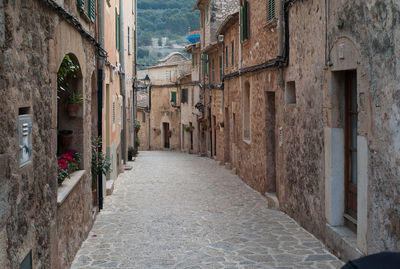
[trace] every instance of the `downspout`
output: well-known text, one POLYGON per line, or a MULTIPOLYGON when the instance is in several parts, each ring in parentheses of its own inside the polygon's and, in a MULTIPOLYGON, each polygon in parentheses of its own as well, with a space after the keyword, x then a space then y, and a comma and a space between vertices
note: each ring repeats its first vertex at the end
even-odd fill
MULTIPOLYGON (((282 0, 280 1, 279 2, 279 50, 278 57, 282 59, 284 54, 284 29, 285 25, 284 18, 284 1, 286 0, 282 0)), ((284 83, 283 72, 283 68, 279 68, 279 84, 282 90, 284 89, 284 83)))
POLYGON ((136 132, 135 127, 137 116, 137 100, 136 102, 137 96, 137 89, 135 88, 135 84, 137 81, 137 0, 134 0, 134 8, 135 6, 134 15, 135 30, 134 34, 135 38, 134 43, 134 73, 133 94, 133 121, 132 123, 134 127, 133 138, 133 145, 134 149, 137 149, 136 143, 137 139, 137 135, 136 132))
MULTIPOLYGON (((97 78, 98 78, 97 84, 98 88, 98 136, 102 138, 102 120, 103 114, 102 116, 103 100, 103 77, 104 61, 104 57, 98 56, 97 60, 98 70, 98 74, 97 78)), ((98 41, 102 49, 104 46, 104 33, 103 10, 103 0, 97 0, 97 8, 98 14, 97 12, 98 30, 98 41)), ((99 210, 103 210, 103 175, 100 173, 98 176, 98 206, 99 210)), ((99 150, 102 154, 102 147, 99 147, 99 150)))
POLYGON ((120 48, 121 70, 121 86, 123 101, 123 124, 121 138, 121 148, 122 154, 123 164, 126 165, 126 90, 125 69, 125 55, 124 44, 125 40, 124 31, 124 17, 123 0, 120 0, 120 35, 122 38, 122 40, 120 40, 120 48))

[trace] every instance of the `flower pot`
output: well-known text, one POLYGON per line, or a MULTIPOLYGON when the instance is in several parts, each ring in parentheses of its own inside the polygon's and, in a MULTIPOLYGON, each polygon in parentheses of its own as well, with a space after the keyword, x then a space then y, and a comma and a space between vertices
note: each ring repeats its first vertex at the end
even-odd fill
POLYGON ((67 107, 67 111, 69 116, 72 117, 77 117, 78 115, 79 108, 80 104, 68 104, 67 107))
POLYGON ((73 140, 73 132, 71 131, 61 131, 59 137, 61 146, 63 146, 65 148, 69 148, 73 140))

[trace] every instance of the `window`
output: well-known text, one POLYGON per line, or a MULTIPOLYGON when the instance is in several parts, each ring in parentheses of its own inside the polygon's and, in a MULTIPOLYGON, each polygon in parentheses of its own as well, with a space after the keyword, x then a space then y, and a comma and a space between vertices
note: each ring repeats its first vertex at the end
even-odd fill
POLYGON ((206 22, 210 21, 209 20, 209 5, 207 5, 206 8, 206 22))
POLYGON ((226 46, 225 49, 225 56, 226 68, 228 68, 228 46, 226 46))
POLYGON ((215 61, 216 60, 212 59, 211 68, 211 82, 214 83, 215 81, 215 61))
POLYGON ((296 90, 295 81, 288 81, 286 85, 285 92, 285 98, 286 104, 296 104, 296 90))
POLYGON ((240 34, 241 42, 242 42, 247 39, 248 39, 249 28, 248 17, 248 1, 246 0, 242 0, 241 6, 240 9, 240 34))
POLYGON ((246 82, 245 85, 243 93, 243 139, 249 141, 250 141, 250 113, 251 109, 250 104, 250 86, 249 82, 246 82))
POLYGON ((223 75, 223 57, 221 56, 219 56, 219 69, 220 81, 222 81, 223 75))
POLYGON ((130 55, 131 54, 130 45, 130 28, 128 25, 128 54, 130 55))
POLYGON ((181 94, 181 103, 188 103, 188 89, 186 88, 184 89, 182 89, 181 94))
POLYGON ((171 103, 173 103, 173 105, 176 105, 176 92, 174 91, 172 92, 171 93, 171 103))
POLYGON ((112 116, 113 118, 112 117, 113 121, 113 124, 115 124, 116 113, 115 110, 115 102, 113 102, 112 109, 113 109, 112 114, 113 112, 112 116))
POLYGON ((231 55, 232 53, 231 58, 231 65, 234 66, 234 61, 235 63, 234 56, 234 39, 231 43, 231 55))
POLYGON ((270 22, 274 20, 275 18, 275 0, 267 0, 267 12, 268 22, 270 22))
POLYGON ((142 113, 142 122, 145 123, 146 121, 146 115, 144 111, 142 113))
POLYGON ((119 39, 119 16, 118 11, 116 6, 115 9, 115 37, 116 45, 116 49, 119 50, 119 42, 120 44, 119 39))
POLYGON ((95 4, 96 6, 96 1, 94 0, 86 0, 88 1, 82 0, 77 0, 78 9, 86 15, 87 15, 91 22, 95 22, 96 9, 95 4))
POLYGON ((203 73, 204 75, 208 75, 209 72, 208 68, 209 69, 208 63, 209 57, 208 55, 204 54, 202 54, 202 59, 203 73))

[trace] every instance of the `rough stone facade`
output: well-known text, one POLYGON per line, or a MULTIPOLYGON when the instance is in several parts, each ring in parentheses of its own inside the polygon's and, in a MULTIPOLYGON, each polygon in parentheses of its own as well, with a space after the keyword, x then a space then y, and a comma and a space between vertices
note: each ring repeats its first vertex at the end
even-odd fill
MULTIPOLYGON (((271 206, 279 207, 297 220, 300 224, 320 238, 339 255, 344 259, 385 250, 399 250, 398 184, 399 172, 399 85, 395 78, 399 76, 397 63, 400 53, 397 45, 400 35, 396 29, 399 23, 399 4, 380 1, 357 1, 350 3, 346 1, 295 1, 281 10, 285 5, 275 1, 274 17, 269 16, 267 0, 249 0, 248 5, 248 38, 240 42, 240 31, 239 18, 234 19, 234 13, 219 24, 218 31, 213 31, 209 24, 203 23, 201 44, 202 52, 209 55, 207 63, 209 72, 203 72, 200 81, 207 123, 212 125, 212 118, 222 116, 224 123, 223 144, 212 133, 203 137, 206 151, 214 153, 211 147, 214 141, 223 145, 223 150, 216 149, 217 159, 221 158, 218 152, 223 151, 223 161, 236 172, 246 183, 266 196, 271 206), (345 78, 350 71, 355 74, 357 127, 353 136, 356 140, 356 168, 352 170, 358 181, 355 187, 356 197, 352 200, 356 205, 356 219, 349 216, 349 192, 344 180, 347 174, 345 151, 346 136, 345 95, 345 78), (222 99, 215 90, 207 91, 212 63, 218 56, 223 56, 224 75, 222 99), (224 35, 223 51, 215 52, 212 47, 218 48, 222 42, 215 42, 217 35, 224 35), (223 115, 218 115, 220 107, 223 103, 223 115), (247 88, 249 93, 249 101, 245 100, 247 88)), ((204 21, 208 1, 197 1, 204 21)))
MULTIPOLYGON (((85 239, 92 224, 90 157, 92 75, 96 68, 93 62, 97 51, 92 41, 80 33, 59 15, 53 7, 57 5, 54 1, 0 1, 0 20, 4 22, 0 27, 0 58, 3 63, 0 67, 0 134, 0 258, 0 268, 17 268, 31 250, 33 268, 68 268, 81 243, 85 239), (71 54, 78 60, 82 76, 82 86, 85 102, 82 108, 81 120, 83 124, 80 144, 82 145, 82 163, 83 175, 76 186, 70 190, 69 195, 59 204, 60 195, 57 180, 57 72, 65 54, 71 54), (19 164, 19 150, 18 117, 22 114, 30 114, 32 121, 32 150, 31 161, 21 168, 19 164), (73 219, 75 224, 69 228, 69 223, 60 220, 73 219), (70 229, 74 229, 73 236, 70 229)), ((79 12, 75 3, 64 2, 62 7, 77 18, 84 30, 95 37, 95 25, 79 12)))

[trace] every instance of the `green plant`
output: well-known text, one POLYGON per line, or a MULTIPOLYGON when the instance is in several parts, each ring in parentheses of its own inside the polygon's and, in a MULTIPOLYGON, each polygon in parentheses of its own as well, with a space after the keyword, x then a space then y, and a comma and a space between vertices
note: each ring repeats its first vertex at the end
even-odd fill
POLYGON ((61 64, 57 74, 58 89, 65 91, 65 89, 68 85, 66 78, 70 75, 74 78, 78 77, 77 76, 77 72, 80 68, 79 66, 74 64, 69 55, 67 53, 64 58, 61 64))
POLYGON ((92 165, 91 169, 93 176, 97 176, 101 174, 108 174, 113 171, 112 170, 111 165, 111 161, 102 153, 100 149, 102 149, 102 138, 100 137, 96 137, 92 142, 92 165))
POLYGON ((136 149, 133 147, 129 147, 128 150, 128 159, 131 160, 134 158, 132 157, 136 157, 138 152, 137 149, 136 149))
POLYGON ((68 96, 67 103, 70 104, 79 104, 83 103, 84 99, 83 95, 79 93, 72 93, 68 96))
POLYGON ((139 121, 135 121, 134 127, 137 134, 140 130, 141 126, 141 125, 139 121))
POLYGON ((194 126, 186 125, 185 124, 184 130, 188 132, 192 132, 195 128, 194 126))

